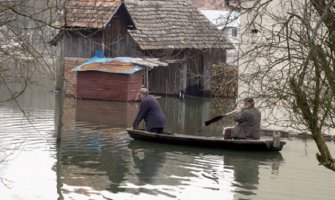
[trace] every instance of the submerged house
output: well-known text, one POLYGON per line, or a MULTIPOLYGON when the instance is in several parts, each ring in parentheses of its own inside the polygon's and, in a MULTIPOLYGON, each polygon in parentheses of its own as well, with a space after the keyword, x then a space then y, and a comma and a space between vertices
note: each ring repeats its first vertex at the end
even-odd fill
POLYGON ((233 44, 235 48, 227 50, 227 59, 226 61, 228 65, 232 65, 238 67, 239 51, 238 51, 240 44, 239 34, 240 30, 240 0, 217 0, 213 1, 203 0, 191 0, 192 4, 199 9, 201 13, 207 17, 212 23, 214 25, 222 32, 222 34, 229 38, 233 44))
POLYGON ((108 100, 121 101, 135 101, 138 92, 142 86, 144 77, 146 80, 148 76, 147 72, 143 77, 143 69, 148 68, 152 68, 160 66, 166 66, 166 64, 158 61, 156 59, 144 58, 123 57, 105 58, 102 52, 97 51, 96 55, 88 60, 72 69, 72 71, 77 72, 76 85, 76 97, 82 99, 108 100))
POLYGON ((141 87, 142 83, 142 76, 141 72, 144 68, 130 62, 132 58, 126 57, 118 57, 111 59, 96 56, 83 63, 72 70, 77 72, 77 98, 86 99, 108 100, 121 101, 134 101, 137 93, 141 87))
MULTIPOLYGON (((66 62, 67 59, 92 57, 96 50, 104 51, 107 57, 125 56, 130 57, 141 57, 158 58, 169 65, 166 67, 156 67, 149 72, 148 86, 151 92, 170 95, 177 94, 182 91, 189 95, 209 95, 211 90, 210 79, 210 70, 212 65, 226 63, 226 50, 234 48, 231 43, 203 14, 188 1, 182 1, 172 0, 168 1, 146 0, 142 1, 136 0, 69 0, 65 8, 65 14, 54 24, 62 29, 52 40, 51 44, 60 46, 62 54, 65 58, 65 73, 74 73, 67 69, 73 68, 74 62, 66 62)), ((70 84, 75 81, 69 80, 70 84)))

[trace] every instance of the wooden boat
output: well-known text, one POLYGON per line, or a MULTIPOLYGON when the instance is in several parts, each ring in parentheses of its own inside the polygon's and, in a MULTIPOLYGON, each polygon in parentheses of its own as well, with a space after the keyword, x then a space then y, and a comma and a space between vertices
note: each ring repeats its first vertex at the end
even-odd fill
POLYGON ((226 139, 218 137, 212 137, 198 136, 179 134, 170 133, 166 133, 158 134, 136 129, 127 129, 128 134, 135 139, 156 142, 163 143, 176 144, 197 146, 201 147, 205 147, 225 149, 245 150, 260 151, 281 151, 286 142, 282 141, 268 140, 242 140, 226 139))

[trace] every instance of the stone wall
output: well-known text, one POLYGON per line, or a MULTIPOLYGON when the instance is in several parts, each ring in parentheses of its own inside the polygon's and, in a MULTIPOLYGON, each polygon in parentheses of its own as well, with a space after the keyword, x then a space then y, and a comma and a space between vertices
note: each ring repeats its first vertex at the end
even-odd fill
POLYGON ((65 93, 67 97, 76 97, 76 72, 72 71, 73 68, 83 63, 88 58, 75 58, 65 57, 64 60, 64 67, 65 91, 66 89, 65 93))

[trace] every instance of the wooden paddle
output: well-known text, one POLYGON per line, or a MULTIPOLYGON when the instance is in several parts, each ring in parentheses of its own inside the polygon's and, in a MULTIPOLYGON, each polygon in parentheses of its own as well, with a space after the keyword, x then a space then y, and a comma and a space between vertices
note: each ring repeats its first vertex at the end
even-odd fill
POLYGON ((215 122, 220 120, 224 117, 232 114, 236 112, 235 110, 233 111, 232 111, 223 115, 220 115, 213 118, 207 121, 205 121, 205 126, 207 126, 215 122))

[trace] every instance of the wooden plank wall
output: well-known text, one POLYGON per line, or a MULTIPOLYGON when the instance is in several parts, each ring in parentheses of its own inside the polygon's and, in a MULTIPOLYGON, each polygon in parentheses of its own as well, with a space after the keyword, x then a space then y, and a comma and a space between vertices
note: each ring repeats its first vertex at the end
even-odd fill
POLYGON ((120 74, 108 73, 93 71, 88 71, 84 72, 77 72, 77 98, 88 99, 110 100, 121 101, 130 101, 135 99, 137 93, 141 87, 142 81, 142 73, 140 72, 131 75, 125 74, 120 74))
POLYGON ((177 64, 171 64, 170 63, 168 67, 157 67, 150 71, 149 74, 149 88, 151 92, 158 94, 176 95, 181 91, 179 90, 183 90, 183 69, 184 65, 176 63, 177 64))
POLYGON ((105 44, 105 52, 106 56, 110 57, 125 56, 126 54, 126 33, 127 35, 126 27, 120 16, 114 16, 111 21, 107 26, 104 32, 103 36, 103 40, 105 44))
POLYGON ((72 57, 89 58, 95 55, 95 50, 102 50, 102 31, 92 30, 88 30, 84 31, 67 31, 64 36, 64 47, 63 51, 64 53, 64 57, 72 57))
POLYGON ((110 23, 109 23, 104 31, 103 35, 103 39, 105 46, 104 50, 107 57, 128 56, 133 57, 137 57, 142 55, 145 54, 141 51, 139 49, 136 42, 134 41, 128 32, 126 26, 125 22, 122 17, 121 14, 118 14, 113 17, 110 23))
POLYGON ((187 79, 186 94, 189 95, 199 96, 203 96, 203 88, 204 90, 203 82, 204 62, 204 56, 202 52, 201 51, 193 50, 189 50, 186 55, 187 55, 188 64, 187 71, 187 79))
MULTIPOLYGON (((149 84, 150 90, 156 93, 172 95, 177 94, 183 89, 187 95, 205 96, 210 94, 211 86, 210 76, 211 66, 214 64, 221 64, 226 63, 226 51, 221 49, 215 49, 206 51, 194 50, 187 50, 182 54, 186 60, 186 64, 170 64, 168 68, 160 67, 152 70, 149 74, 149 84), (187 69, 186 76, 185 73, 186 67, 187 69)), ((122 56, 139 57, 149 54, 140 50, 137 44, 128 33, 124 18, 121 13, 117 13, 108 25, 105 30, 89 30, 66 32, 64 39, 64 57, 75 57, 88 58, 95 55, 95 50, 101 50, 105 51, 105 56, 110 57, 122 56)), ((172 50, 166 52, 168 53, 172 50)))
POLYGON ((210 96, 211 84, 211 68, 213 64, 220 64, 225 63, 226 57, 225 50, 221 49, 216 49, 212 50, 208 50, 204 51, 196 50, 186 50, 184 58, 187 63, 171 64, 167 67, 159 67, 152 70, 149 74, 149 86, 151 91, 158 94, 177 95, 182 89, 186 95, 201 96, 210 96))
POLYGON ((203 95, 206 96, 210 96, 211 94, 212 86, 213 82, 211 80, 211 72, 213 65, 224 65, 226 62, 226 50, 224 49, 210 49, 204 52, 204 69, 203 76, 204 74, 203 81, 203 95))
POLYGON ((128 32, 124 17, 123 18, 122 13, 117 13, 108 24, 105 29, 101 30, 95 29, 80 30, 74 31, 66 31, 63 38, 64 46, 63 52, 65 57, 79 57, 88 58, 94 56, 96 50, 104 51, 106 57, 128 56, 133 57, 137 57, 145 54, 139 48, 137 44, 133 39, 128 32))
POLYGON ((130 76, 128 76, 128 85, 127 90, 128 94, 127 95, 127 99, 128 101, 132 101, 136 99, 137 94, 141 88, 142 87, 143 77, 144 70, 142 70, 140 71, 135 73, 130 76))

